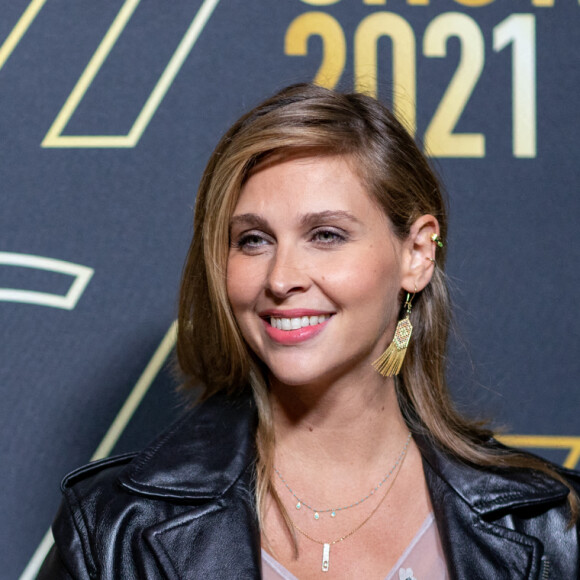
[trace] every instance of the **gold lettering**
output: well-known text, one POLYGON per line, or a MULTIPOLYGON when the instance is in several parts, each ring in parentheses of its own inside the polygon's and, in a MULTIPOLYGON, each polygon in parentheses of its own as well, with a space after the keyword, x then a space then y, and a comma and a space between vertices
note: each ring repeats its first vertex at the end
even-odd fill
POLYGON ((377 44, 380 37, 387 36, 392 40, 393 64, 393 86, 398 87, 393 96, 393 111, 413 135, 416 128, 416 112, 415 108, 416 94, 416 44, 413 30, 407 21, 397 14, 388 12, 376 12, 363 19, 355 32, 354 44, 355 64, 354 62, 355 90, 378 97, 377 82, 378 77, 377 62, 377 44))
POLYGON ((494 2, 494 0, 455 0, 456 2, 465 6, 472 7, 479 7, 488 5, 494 2))
POLYGON ((511 44, 512 50, 512 100, 513 152, 515 157, 524 158, 536 157, 537 145, 536 63, 535 14, 513 14, 493 28, 493 45, 494 51, 499 52, 511 44))
POLYGON ((423 41, 423 53, 428 57, 445 57, 447 53, 447 40, 454 36, 459 38, 461 45, 461 52, 459 64, 445 93, 426 131, 424 140, 427 153, 439 157, 485 157, 485 136, 480 133, 454 133, 455 127, 478 81, 484 66, 484 41, 482 32, 475 20, 465 14, 454 12, 438 15, 427 27, 423 41))
POLYGON ((306 4, 316 6, 326 6, 335 4, 341 1, 339 0, 300 0, 306 4))
POLYGON ((329 88, 334 88, 340 79, 346 63, 346 42, 343 31, 338 21, 328 14, 323 12, 308 12, 300 15, 294 19, 287 30, 285 38, 285 54, 293 56, 306 56, 308 52, 308 41, 311 36, 316 35, 321 37, 323 45, 323 58, 314 80, 316 84, 329 88))

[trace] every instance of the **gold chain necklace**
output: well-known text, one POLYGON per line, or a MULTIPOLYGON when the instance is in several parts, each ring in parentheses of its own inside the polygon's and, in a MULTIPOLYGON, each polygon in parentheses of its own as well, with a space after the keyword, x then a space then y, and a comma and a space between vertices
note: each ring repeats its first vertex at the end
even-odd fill
POLYGON ((318 521, 321 514, 330 512, 332 518, 336 517, 337 513, 351 508, 360 505, 376 493, 389 478, 395 470, 405 454, 411 439, 411 433, 409 433, 405 444, 397 459, 391 468, 382 479, 366 496, 359 500, 350 504, 341 507, 322 509, 315 508, 308 504, 296 494, 283 477, 279 470, 274 465, 274 471, 287 489, 294 497, 297 501, 295 507, 298 511, 303 507, 313 512, 314 519, 318 521))
POLYGON ((330 547, 345 540, 353 535, 363 527, 368 522, 381 506, 395 482, 402 468, 411 435, 409 432, 409 437, 396 463, 400 466, 396 471, 394 476, 381 499, 377 505, 365 519, 349 532, 342 536, 332 541, 324 541, 314 538, 302 529, 288 516, 290 522, 296 530, 312 542, 319 544, 323 546, 322 567, 322 572, 328 572, 329 568, 330 551, 330 547))

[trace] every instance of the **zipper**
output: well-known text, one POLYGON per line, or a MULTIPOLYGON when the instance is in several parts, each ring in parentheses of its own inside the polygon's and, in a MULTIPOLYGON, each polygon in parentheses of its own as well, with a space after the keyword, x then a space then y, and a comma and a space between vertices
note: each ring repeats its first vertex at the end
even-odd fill
POLYGON ((550 562, 548 558, 544 557, 542 557, 540 569, 540 574, 539 576, 540 580, 549 580, 550 576, 550 562))

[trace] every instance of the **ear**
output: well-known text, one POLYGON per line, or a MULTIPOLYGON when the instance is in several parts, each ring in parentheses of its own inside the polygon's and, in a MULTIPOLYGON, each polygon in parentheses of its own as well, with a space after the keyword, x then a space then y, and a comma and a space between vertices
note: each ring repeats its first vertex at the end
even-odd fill
POLYGON ((420 217, 412 225, 408 236, 403 244, 402 275, 401 285, 404 290, 410 293, 422 290, 429 284, 436 264, 431 260, 435 260, 436 245, 430 237, 434 234, 439 234, 439 223, 434 216, 428 214, 420 217))

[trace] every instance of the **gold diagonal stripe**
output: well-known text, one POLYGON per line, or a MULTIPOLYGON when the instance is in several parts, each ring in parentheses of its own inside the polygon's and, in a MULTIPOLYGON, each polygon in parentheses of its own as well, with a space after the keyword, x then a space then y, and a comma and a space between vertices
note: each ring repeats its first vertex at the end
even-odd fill
POLYGON ((572 469, 576 467, 580 458, 580 436, 562 436, 530 435, 506 435, 502 436, 498 436, 498 440, 507 445, 517 447, 539 449, 567 449, 569 452, 563 464, 564 467, 572 469))
MULTIPOLYGON (((173 321, 169 329, 118 413, 98 447, 91 457, 91 461, 107 457, 112 450, 130 421, 139 405, 142 401, 159 372, 165 363, 174 346, 176 341, 177 321, 173 321)), ((46 533, 19 579, 20 580, 34 580, 54 541, 50 528, 46 533)))
POLYGON ((0 71, 40 11, 46 2, 46 0, 32 0, 0 48, 0 71))
POLYGON ((108 430, 105 436, 91 457, 91 461, 93 461, 107 457, 111 452, 155 379, 168 357, 176 342, 177 326, 177 321, 174 321, 133 389, 120 410, 108 430))

